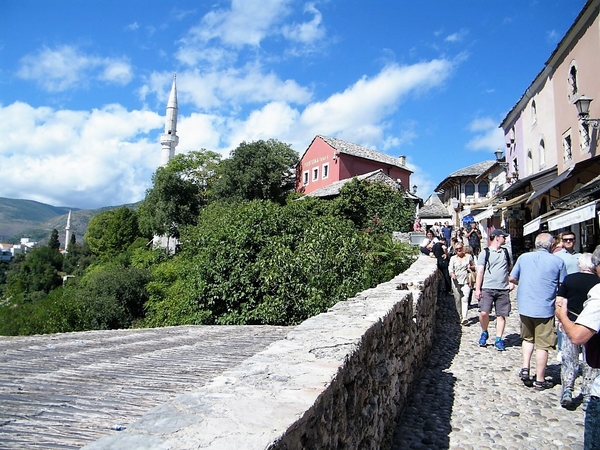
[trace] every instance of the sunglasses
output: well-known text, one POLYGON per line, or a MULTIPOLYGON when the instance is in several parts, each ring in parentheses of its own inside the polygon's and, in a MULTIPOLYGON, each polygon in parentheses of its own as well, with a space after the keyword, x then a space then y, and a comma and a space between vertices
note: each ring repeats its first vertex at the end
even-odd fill
POLYGON ((569 242, 574 242, 575 240, 575 238, 563 238, 562 241, 569 242))

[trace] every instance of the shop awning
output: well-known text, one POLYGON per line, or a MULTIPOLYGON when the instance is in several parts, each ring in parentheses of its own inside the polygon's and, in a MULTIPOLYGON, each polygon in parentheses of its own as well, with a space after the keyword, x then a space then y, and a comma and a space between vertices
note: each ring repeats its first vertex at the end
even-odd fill
POLYGON ((509 200, 502 202, 490 207, 474 216, 474 221, 478 222, 493 216, 495 212, 511 206, 513 206, 522 202, 531 194, 529 192, 521 195, 509 200))
POLYGON ((595 217, 596 213, 596 201, 593 201, 584 205, 551 218, 548 221, 548 227, 549 231, 555 230, 588 220, 595 217))
POLYGON ((473 221, 474 219, 475 223, 493 216, 494 212, 494 207, 491 207, 481 212, 473 217, 473 221))
POLYGON ((544 194, 561 183, 569 178, 573 174, 573 170, 575 166, 572 166, 566 170, 562 173, 547 183, 535 190, 535 191, 530 197, 527 201, 527 203, 531 203, 534 199, 544 194))
POLYGON ((526 193, 506 201, 498 204, 494 206, 494 209, 498 210, 512 206, 522 203, 524 200, 532 194, 529 192, 527 193, 526 193))
POLYGON ((585 201, 585 197, 593 195, 599 191, 600 191, 600 174, 578 189, 571 193, 557 200, 552 202, 553 207, 558 208, 563 208, 567 207, 571 204, 576 203, 581 200, 585 201))
POLYGON ((543 214, 538 217, 527 223, 523 227, 523 234, 524 236, 535 232, 539 230, 542 224, 548 222, 553 216, 557 216, 564 210, 552 210, 543 214))

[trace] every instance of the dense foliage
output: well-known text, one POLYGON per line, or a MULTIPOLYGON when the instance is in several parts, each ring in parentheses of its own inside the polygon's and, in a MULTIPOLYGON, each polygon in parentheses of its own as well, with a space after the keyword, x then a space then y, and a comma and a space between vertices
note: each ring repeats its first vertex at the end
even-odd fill
POLYGON ((328 201, 305 197, 297 200, 283 198, 291 187, 289 178, 296 157, 284 143, 260 141, 252 144, 244 143, 226 160, 217 165, 215 154, 205 151, 173 160, 168 166, 157 171, 154 178, 155 185, 138 211, 122 208, 100 213, 91 220, 82 245, 72 236, 66 255, 59 253, 57 231, 53 232, 48 246, 40 247, 0 267, 0 334, 8 335, 183 324, 295 324, 400 273, 412 262, 414 251, 409 245, 392 242, 391 231, 409 231, 415 211, 400 192, 384 185, 355 180, 346 184, 336 199, 328 201), (174 255, 147 246, 152 232, 176 233, 182 249, 174 255), (267 169, 250 163, 250 150, 278 156, 267 169), (240 181, 225 177, 221 164, 240 172, 240 181), (261 180, 257 189, 247 191, 252 175, 261 180), (164 215, 153 206, 154 201, 164 205, 168 213, 164 215), (171 196, 181 202, 183 212, 178 210, 171 196), (160 228, 170 223, 175 227, 160 228))
POLYGON ((159 168, 152 177, 153 187, 146 192, 146 197, 139 207, 138 212, 140 228, 145 234, 179 238, 179 229, 184 226, 196 224, 200 210, 208 203, 208 191, 216 172, 220 156, 213 152, 203 150, 177 155, 164 167, 159 168))
POLYGON ((299 160, 299 156, 290 146, 273 139, 265 141, 261 140, 250 143, 243 142, 231 153, 231 157, 220 164, 218 170, 218 175, 215 179, 212 189, 212 194, 215 200, 235 201, 246 200, 270 200, 283 203, 288 194, 294 190, 295 184, 295 167, 299 160))

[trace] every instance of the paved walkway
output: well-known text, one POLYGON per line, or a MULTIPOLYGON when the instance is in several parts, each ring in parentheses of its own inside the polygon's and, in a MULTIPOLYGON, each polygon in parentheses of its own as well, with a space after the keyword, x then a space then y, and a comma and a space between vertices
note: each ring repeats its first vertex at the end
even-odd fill
POLYGON ((234 367, 288 333, 291 328, 263 326, 180 326, 162 328, 94 331, 21 337, 0 337, 0 449, 77 449, 121 427, 126 427, 140 418, 150 409, 183 393, 195 390, 225 370, 234 367))
MULTIPOLYGON (((584 414, 581 405, 570 411, 560 407, 560 367, 555 350, 550 353, 546 375, 557 384, 551 389, 539 392, 523 385, 517 375, 521 365, 521 343, 516 302, 513 295, 513 312, 508 319, 505 333, 506 352, 496 351, 490 338, 486 348, 479 347, 478 342, 481 331, 477 318, 476 305, 469 310, 469 324, 461 327, 451 297, 441 299, 437 322, 437 341, 414 388, 412 396, 404 410, 395 435, 392 449, 520 449, 583 449, 583 424, 584 414)), ((495 320, 491 320, 489 334, 494 337, 495 320)), ((579 393, 581 377, 575 383, 575 396, 579 393)))

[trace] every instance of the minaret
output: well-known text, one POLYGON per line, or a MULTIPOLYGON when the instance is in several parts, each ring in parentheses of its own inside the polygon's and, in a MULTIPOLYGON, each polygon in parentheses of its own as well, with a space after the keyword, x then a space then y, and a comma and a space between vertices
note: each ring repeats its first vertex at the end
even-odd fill
POLYGON ((178 107, 177 100, 176 77, 174 73, 172 86, 168 101, 166 112, 165 130, 161 137, 160 141, 162 148, 162 156, 161 165, 164 166, 174 157, 175 152, 175 148, 178 144, 179 138, 176 133, 177 129, 177 123, 178 107))
POLYGON ((67 224, 65 230, 65 245, 64 247, 65 253, 68 249, 68 247, 70 239, 70 232, 71 210, 69 210, 67 221, 67 224))

